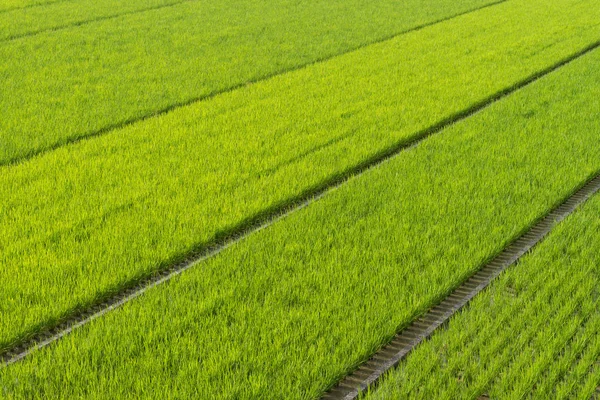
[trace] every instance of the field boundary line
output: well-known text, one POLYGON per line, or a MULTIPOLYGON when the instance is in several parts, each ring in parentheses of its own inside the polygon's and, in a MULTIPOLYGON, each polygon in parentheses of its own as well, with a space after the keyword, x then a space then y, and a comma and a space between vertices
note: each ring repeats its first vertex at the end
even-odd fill
POLYGON ((63 139, 54 144, 42 149, 31 151, 19 156, 0 162, 0 168, 14 166, 25 162, 35 157, 50 153, 63 147, 106 135, 113 131, 156 117, 167 114, 171 111, 205 101, 240 89, 248 85, 256 84, 277 77, 305 69, 317 64, 323 63, 345 55, 353 53, 365 48, 392 40, 403 35, 418 31, 462 16, 504 3, 510 0, 499 0, 494 2, 450 16, 427 23, 419 25, 409 29, 386 36, 371 42, 352 47, 345 51, 318 58, 310 62, 298 65, 239 83, 229 87, 181 101, 141 115, 128 118, 116 123, 107 125, 103 128, 75 137, 63 139))
POLYGON ((21 10, 26 10, 31 8, 35 8, 47 6, 59 3, 67 2, 71 2, 73 0, 53 0, 55 1, 51 1, 39 4, 32 4, 27 6, 21 7, 13 7, 1 10, 0 9, 0 14, 21 10))
POLYGON ((597 172, 565 200, 536 222, 527 230, 514 240, 491 260, 469 277, 460 285, 434 306, 395 335, 392 340, 382 347, 351 373, 343 378, 321 398, 325 400, 354 400, 359 398, 362 393, 376 386, 386 373, 398 366, 400 362, 406 358, 408 354, 443 326, 474 297, 484 290, 504 271, 515 264, 526 254, 539 243, 560 223, 600 190, 600 172, 597 172))
POLYGON ((214 256, 251 235, 304 208, 345 184, 347 181, 389 161, 406 150, 415 147, 425 139, 442 131, 449 126, 471 117, 501 99, 521 89, 600 46, 600 41, 594 45, 549 68, 489 97, 489 98, 446 118, 413 136, 379 152, 284 201, 271 206, 254 215, 250 216, 233 227, 217 233, 211 242, 199 244, 183 255, 168 261, 156 270, 112 288, 108 288, 102 293, 98 293, 96 299, 67 311, 60 318, 42 322, 8 343, 0 344, 0 369, 22 359, 32 352, 48 345, 78 328, 136 298, 151 288, 168 281, 201 262, 214 256))
POLYGON ((0 40, 0 43, 9 42, 42 34, 52 32, 83 26, 85 25, 112 19, 116 19, 123 16, 127 16, 176 6, 186 3, 196 2, 198 0, 179 0, 171 3, 149 7, 108 16, 98 17, 83 21, 76 22, 38 30, 6 37, 0 40))

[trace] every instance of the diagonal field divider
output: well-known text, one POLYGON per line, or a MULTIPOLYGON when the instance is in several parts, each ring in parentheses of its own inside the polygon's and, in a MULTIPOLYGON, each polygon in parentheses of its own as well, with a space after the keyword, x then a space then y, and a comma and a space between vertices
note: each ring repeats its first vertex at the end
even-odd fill
MULTIPOLYGON (((9 35, 0 39, 0 43, 21 39, 45 33, 58 31, 70 28, 78 27, 93 23, 141 13, 172 7, 185 3, 194 2, 198 0, 179 0, 170 3, 148 7, 116 14, 98 17, 71 23, 64 24, 42 29, 29 31, 25 33, 9 35)), ((55 4, 54 2, 49 4, 55 4)))
POLYGON ((529 229, 440 302, 397 334, 391 341, 375 353, 372 357, 343 379, 323 396, 323 400, 351 400, 358 399, 363 392, 373 388, 386 373, 397 366, 409 353, 441 327, 473 298, 483 290, 505 270, 516 263, 524 255, 545 238, 552 230, 558 224, 600 190, 600 173, 596 175, 570 196, 562 203, 534 224, 529 229))
POLYGON ((0 177, 0 267, 6 275, 0 297, 0 349, 92 304, 180 261, 185 255, 226 239, 229 234, 238 232, 261 216, 265 217, 377 155, 404 144, 417 135, 526 78, 538 73, 598 39, 594 20, 587 16, 594 3, 561 0, 549 10, 536 7, 545 0, 534 0, 534 4, 515 1, 430 28, 347 56, 191 106, 94 140, 65 148, 17 167, 3 168, 0 177), (576 30, 562 23, 561 5, 574 4, 567 12, 580 24, 576 30), (528 25, 530 12, 539 12, 541 17, 528 25))
POLYGON ((248 219, 242 224, 218 237, 210 244, 201 246, 173 265, 149 277, 130 282, 100 297, 97 301, 89 303, 66 315, 57 322, 43 324, 37 327, 36 331, 22 336, 11 344, 6 345, 0 355, 0 361, 5 365, 11 364, 23 358, 34 350, 56 341, 75 329, 82 326, 133 299, 137 297, 149 289, 169 280, 202 261, 217 254, 248 236, 301 209, 316 201, 330 191, 339 187, 349 179, 360 174, 389 160, 404 150, 417 144, 426 138, 441 131, 446 127, 469 117, 486 108, 498 100, 515 92, 599 47, 599 41, 549 67, 513 85, 462 111, 455 114, 420 132, 409 141, 404 141, 373 156, 318 185, 308 189, 298 196, 291 198, 280 206, 270 208, 248 219))
POLYGON ((53 1, 48 1, 41 3, 28 5, 19 7, 19 6, 2 9, 0 10, 0 14, 19 10, 26 10, 28 9, 42 7, 54 4, 61 3, 69 1, 73 1, 71 0, 51 0, 53 1))
MULTIPOLYGON (((270 80, 276 77, 302 70, 317 64, 324 63, 347 54, 353 53, 370 46, 390 41, 400 36, 417 31, 472 13, 507 2, 509 0, 498 0, 487 4, 454 14, 383 36, 377 39, 356 45, 351 45, 343 51, 330 54, 324 56, 316 57, 308 62, 300 63, 294 66, 264 74, 257 77, 245 80, 241 80, 237 83, 196 96, 192 96, 182 101, 177 101, 170 104, 145 113, 124 119, 116 123, 110 123, 97 130, 92 130, 81 135, 64 137, 47 146, 27 151, 20 156, 11 157, 5 161, 0 158, 0 167, 16 165, 66 146, 71 145, 90 139, 97 138, 138 123, 167 114, 175 110, 201 102, 210 100, 218 96, 233 92, 247 86, 270 80)), ((94 22, 116 18, 123 15, 129 15, 163 8, 172 7, 185 3, 195 2, 197 0, 185 0, 174 3, 113 16, 109 16, 89 21, 94 22)), ((47 30, 54 31, 87 24, 87 22, 82 22, 71 25, 47 30)), ((18 36, 9 40, 22 38, 35 35, 40 32, 18 36)))

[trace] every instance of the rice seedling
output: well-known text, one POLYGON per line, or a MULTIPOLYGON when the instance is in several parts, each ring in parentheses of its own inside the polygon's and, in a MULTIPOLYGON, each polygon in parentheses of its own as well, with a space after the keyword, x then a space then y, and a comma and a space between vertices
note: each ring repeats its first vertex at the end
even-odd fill
MULTIPOLYGON (((251 236, 177 278, 79 330, 58 343, 0 371, 0 387, 8 397, 114 397, 299 398, 316 397, 421 312, 453 288, 532 223, 600 169, 597 136, 600 120, 594 110, 600 106, 600 52, 595 51, 581 58, 379 166, 351 180, 312 205, 251 236)), ((478 355, 484 362, 498 360, 502 366, 524 351, 534 352, 545 342, 549 356, 536 359, 536 364, 515 360, 522 374, 516 389, 526 389, 567 344, 566 363, 576 363, 581 344, 597 327, 590 290, 598 286, 592 267, 577 269, 577 257, 572 257, 576 272, 547 268, 549 262, 538 261, 544 281, 531 285, 545 288, 562 288, 561 296, 544 288, 538 298, 528 291, 528 279, 512 279, 518 302, 521 290, 534 299, 522 311, 526 318, 512 320, 509 329, 526 331, 521 337, 501 335, 486 341, 478 355)), ((560 243, 573 224, 586 234, 578 243, 581 262, 600 255, 598 247, 584 248, 587 241, 597 239, 598 221, 588 224, 598 212, 599 200, 579 215, 586 223, 569 223, 553 237, 560 243)), ((26 294, 52 299, 39 308, 58 310, 74 298, 82 281, 70 286, 73 270, 59 278, 68 297, 41 284, 26 294)), ((14 335, 36 308, 34 299, 24 307, 2 300, 2 337, 14 335)), ((488 368, 480 380, 471 369, 459 376, 483 391, 492 376, 502 382, 502 369, 488 368)), ((82 275, 91 277, 89 286, 134 264, 120 261, 97 276, 84 266, 82 275)), ((138 202, 127 209, 151 208, 160 213, 163 221, 182 217, 160 208, 154 202, 138 202)), ((170 249, 148 234, 148 243, 136 249, 170 249)), ((138 220, 119 215, 121 229, 138 220)), ((122 240, 103 230, 107 243, 118 243, 122 240)), ((444 375, 429 374, 432 383, 443 381, 444 375)), ((186 239, 173 229, 173 244, 186 239)), ((436 385, 437 389, 466 387, 456 382, 451 386, 436 385)), ((570 256, 559 247, 550 256, 570 256)), ((7 300, 18 298, 19 292, 12 290, 7 300)), ((197 216, 193 209, 187 209, 191 221, 197 216)), ((474 319, 494 322, 491 315, 474 319)))
MULTIPOLYGON (((497 6, 496 11, 483 10, 299 71, 229 93, 117 131, 111 135, 66 147, 16 166, 0 168, 0 263, 4 285, 0 297, 0 347, 89 304, 181 259, 191 251, 207 245, 247 225, 249 221, 278 209, 382 152, 457 114, 529 77, 576 50, 597 35, 589 29, 588 10, 578 2, 566 11, 539 7, 531 2, 515 1, 497 6), (559 25, 567 12, 570 18, 567 30, 579 33, 566 39, 549 33, 564 32, 568 25, 559 25), (532 9, 539 10, 530 27, 521 23, 531 18, 532 9), (518 62, 529 54, 527 63, 518 62), (576 20, 582 29, 573 29, 576 20)), ((579 176, 585 164, 573 164, 571 171, 579 176)), ((560 6, 571 4, 573 0, 561 0, 560 6)), ((507 159, 507 169, 516 162, 507 159)), ((587 155, 576 161, 586 163, 587 155)))
POLYGON ((447 329, 434 335, 431 340, 416 349, 398 369, 390 373, 377 389, 364 398, 370 399, 399 398, 473 398, 484 394, 492 398, 571 398, 590 399, 600 382, 598 363, 600 356, 600 299, 597 294, 600 283, 600 235, 600 223, 597 216, 600 211, 600 196, 595 196, 588 204, 561 224, 543 243, 473 301, 469 307, 453 318, 447 329))
MULTIPOLYGON (((351 26, 356 30, 362 31, 369 35, 374 25, 384 24, 379 29, 378 35, 389 36, 413 27, 449 17, 494 2, 494 0, 465 0, 457 2, 446 0, 432 0, 424 3, 416 0, 410 0, 399 3, 388 0, 378 1, 377 3, 354 0, 349 2, 333 1, 316 1, 301 3, 284 0, 265 2, 253 0, 242 0, 203 2, 196 0, 132 0, 125 2, 113 0, 80 0, 78 1, 51 1, 42 6, 22 8, 14 8, 10 11, 1 12, 7 8, 0 8, 0 40, 7 40, 70 27, 75 27, 105 19, 143 12, 160 8, 176 6, 182 3, 194 3, 192 8, 195 16, 202 19, 189 18, 186 22, 208 24, 206 31, 212 30, 217 31, 220 36, 229 35, 234 31, 245 31, 246 40, 260 25, 264 26, 272 23, 271 29, 282 29, 281 19, 293 20, 310 18, 317 23, 329 23, 330 30, 334 25, 332 35, 346 35, 351 26), (244 12, 250 17, 263 13, 263 19, 249 19, 246 24, 239 24, 244 12), (280 14, 276 19, 275 9, 280 14)), ((160 15, 169 18, 164 9, 160 15)), ((353 43, 351 39, 346 43, 351 47, 353 43)), ((377 40, 377 34, 370 39, 377 40)), ((293 41, 287 44, 293 46, 293 41)))
POLYGON ((40 7, 0 14, 0 37, 5 39, 42 30, 49 31, 15 40, 0 42, 0 79, 3 85, 0 100, 0 165, 19 161, 84 137, 104 134, 121 125, 200 99, 347 52, 417 27, 451 17, 498 0, 431 0, 425 6, 418 0, 397 1, 329 0, 308 1, 280 0, 267 2, 256 0, 187 1, 168 7, 156 8, 174 0, 129 1, 99 0, 57 2, 40 7), (152 10, 135 14, 134 10, 151 6, 152 10), (97 22, 81 25, 86 18, 95 18, 97 22), (127 14, 107 20, 127 10, 127 14), (75 25, 56 30, 60 25, 75 25))

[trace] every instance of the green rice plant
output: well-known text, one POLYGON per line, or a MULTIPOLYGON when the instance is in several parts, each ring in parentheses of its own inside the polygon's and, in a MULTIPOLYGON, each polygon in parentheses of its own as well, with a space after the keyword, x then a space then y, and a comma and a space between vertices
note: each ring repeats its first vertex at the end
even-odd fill
MULTIPOLYGON (((0 347, 44 326, 173 263, 190 253, 241 229, 259 217, 289 204, 300 196, 326 184, 358 165, 426 131, 429 127, 460 114, 566 56, 585 43, 587 29, 576 30, 574 20, 587 27, 587 2, 560 1, 558 6, 573 5, 561 11, 529 2, 516 1, 441 24, 299 71, 264 82, 118 130, 111 135, 69 146, 19 165, 0 168, 0 269, 4 286, 0 294, 0 347), (558 40, 551 32, 565 32, 557 26, 569 15, 569 30, 580 34, 558 40), (536 16, 528 27, 524 23, 532 14, 536 16)), ((585 154, 573 163, 570 183, 580 182, 582 169, 588 172, 597 165, 585 154)), ((563 191, 567 181, 561 181, 535 211, 545 210, 563 191)), ((507 168, 512 168, 515 161, 507 160, 507 168)))
POLYGON ((597 367, 600 356, 600 248, 600 222, 597 217, 600 210, 600 196, 596 195, 592 200, 559 226, 531 253, 506 272, 464 310, 451 320, 447 329, 438 332, 428 341, 420 346, 395 370, 389 373, 378 388, 364 398, 370 399, 393 398, 475 398, 484 393, 494 399, 515 398, 574 398, 589 399, 600 382, 597 367), (476 332, 474 340, 465 340, 465 332, 476 332), (423 363, 433 366, 424 371, 423 363))
MULTIPOLYGON (((0 371, 0 387, 7 397, 98 398, 140 397, 225 398, 315 398, 417 316, 435 303, 600 169, 600 149, 596 145, 600 119, 595 111, 600 105, 600 50, 581 58, 392 159, 352 179, 313 204, 248 237, 169 282, 80 329, 55 344, 0 371)), ((598 285, 588 266, 571 275, 558 268, 550 269, 542 262, 545 271, 530 274, 543 282, 530 284, 528 279, 514 279, 512 294, 526 293, 526 299, 516 301, 512 310, 521 309, 532 319, 507 319, 503 308, 475 319, 475 323, 490 321, 495 328, 493 314, 511 322, 507 330, 526 330, 521 336, 493 335, 477 355, 486 360, 513 360, 515 348, 530 352, 545 340, 552 355, 559 355, 561 346, 582 340, 595 328, 594 305, 588 293, 598 285), (542 287, 540 298, 527 291, 532 287, 542 287), (566 289, 557 295, 551 288, 566 289)), ((53 285, 39 286, 28 293, 51 299, 43 306, 60 308, 60 301, 71 301, 77 291, 60 269, 55 270, 68 297, 45 291, 53 285)), ((25 324, 17 319, 31 313, 33 301, 13 315, 15 302, 4 308, 2 322, 12 320, 1 333, 7 338, 25 324)), ((140 207, 154 210, 165 220, 181 218, 151 202, 140 207)), ((119 262, 98 279, 114 275, 131 264, 119 262)), ((105 232, 101 235, 115 244, 123 240, 105 232)), ((121 229, 134 221, 120 216, 121 229)), ((175 230, 169 232, 177 244, 182 239, 175 230)), ((540 372, 537 367, 523 376, 531 378, 540 372)), ((586 254, 600 257, 597 245, 586 254)), ((499 377, 503 371, 496 369, 487 378, 499 377)), ((551 357, 540 358, 540 366, 547 365, 551 357)), ((530 380, 523 380, 519 387, 529 387, 530 380)), ((453 371, 463 365, 452 361, 453 371)), ((587 218, 598 215, 593 208, 587 218)), ((517 360, 523 371, 528 365, 517 360)), ((481 331, 471 329, 473 338, 481 331)), ((474 372, 467 378, 476 382, 474 372)), ((197 214, 188 208, 191 219, 197 214)))
MULTIPOLYGON (((432 0, 425 4, 418 0, 383 0, 375 2, 364 0, 316 0, 306 1, 221 0, 217 1, 189 1, 170 7, 122 16, 6 42, 0 42, 0 79, 3 85, 0 100, 0 165, 18 161, 84 137, 104 134, 121 125, 234 88, 313 63, 388 38, 419 26, 429 24, 498 0, 432 0)), ((116 0, 59 2, 43 7, 0 16, 0 32, 6 32, 5 37, 79 19, 81 14, 114 15, 116 0)), ((118 9, 133 9, 143 6, 139 0, 122 2, 118 9)))
POLYGON ((0 12, 4 12, 14 10, 23 10, 37 6, 47 4, 57 3, 66 0, 2 0, 0 3, 0 12))
MULTIPOLYGON (((596 333, 596 335, 585 342, 585 347, 584 352, 562 375, 562 379, 554 387, 554 391, 553 395, 557 398, 565 399, 579 394, 582 399, 586 394, 594 391, 594 387, 600 386, 600 333, 596 333)), ((543 385, 546 387, 550 385, 543 385)))
POLYGON ((130 0, 126 2, 115 0, 80 0, 78 1, 65 1, 51 2, 42 6, 22 8, 16 8, 2 12, 0 8, 0 42, 38 34, 59 29, 72 28, 85 24, 129 14, 167 7, 196 0, 130 0))
MULTIPOLYGON (((173 7, 183 3, 193 3, 192 9, 196 19, 190 18, 186 21, 189 25, 199 23, 206 26, 203 33, 208 41, 213 37, 226 36, 232 41, 231 34, 237 31, 240 37, 236 38, 241 47, 249 45, 247 40, 257 36, 256 29, 273 24, 271 28, 283 33, 282 19, 313 19, 318 24, 330 23, 330 26, 311 27, 320 30, 323 35, 340 36, 347 36, 350 28, 371 35, 375 24, 384 24, 370 40, 376 40, 380 37, 386 37, 423 24, 428 24, 494 2, 494 0, 464 0, 457 2, 446 0, 431 0, 424 2, 413 0, 398 2, 387 0, 372 2, 357 0, 343 2, 339 0, 327 1, 296 2, 285 0, 262 2, 254 0, 239 0, 206 2, 195 0, 130 0, 126 2, 114 0, 80 0, 52 2, 46 6, 14 10, 0 14, 0 40, 4 40, 33 35, 43 32, 77 26, 127 14, 140 13, 158 8, 173 7), (262 14, 263 20, 249 18, 246 24, 240 24, 243 13, 247 13, 251 17, 262 14)), ((353 36, 346 43, 349 49, 362 42, 364 38, 353 36)), ((160 15, 169 18, 169 10, 164 10, 160 15)), ((287 46, 295 47, 295 42, 288 42, 287 46)), ((200 35, 196 40, 203 41, 200 35)))

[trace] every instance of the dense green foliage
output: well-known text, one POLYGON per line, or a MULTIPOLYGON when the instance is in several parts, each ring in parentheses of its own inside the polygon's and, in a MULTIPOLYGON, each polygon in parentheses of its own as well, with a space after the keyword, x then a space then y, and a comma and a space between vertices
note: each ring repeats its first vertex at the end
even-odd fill
MULTIPOLYGON (((596 51, 510 96, 347 183, 315 203, 261 231, 169 282, 19 363, 0 371, 0 385, 8 395, 62 397, 107 397, 298 398, 316 397, 354 364, 362 360, 396 331, 442 296, 588 178, 600 170, 600 148, 596 147, 600 118, 588 110, 600 108, 600 51, 596 51)), ((118 262, 115 267, 128 267, 133 262, 118 262)), ((51 301, 64 301, 58 295, 51 301)), ((60 278, 67 282, 71 275, 60 278)))
MULTIPOLYGON (((577 49, 598 34, 588 30, 587 9, 571 0, 560 0, 556 9, 549 6, 539 11, 534 1, 515 1, 477 12, 299 71, 269 80, 129 127, 110 135, 63 148, 20 165, 0 168, 0 264, 4 289, 0 293, 0 345, 106 293, 168 264, 190 251, 241 225, 251 217, 281 205, 373 155, 527 77, 577 49), (538 17, 527 27, 523 23, 534 11, 538 17), (568 26, 560 23, 568 15, 568 26)), ((573 171, 594 165, 584 156, 572 164, 573 171)))
MULTIPOLYGON (((375 2, 367 0, 269 0, 220 0, 187 2, 170 7, 120 17, 0 43, 0 75, 2 82, 0 101, 0 164, 20 159, 80 137, 87 136, 169 107, 315 62, 392 36, 420 25, 430 23, 488 3, 494 0, 432 0, 425 4, 418 0, 383 0, 375 2)), ((26 16, 5 15, 4 26, 10 21, 19 27, 7 31, 51 24, 75 18, 64 14, 85 7, 86 2, 68 1, 41 8, 26 9, 26 16), (34 20, 23 25, 23 17, 34 20), (66 8, 61 13, 53 8, 66 8)), ((99 5, 87 7, 86 13, 111 13, 110 4, 117 1, 101 0, 99 5)), ((119 9, 135 7, 136 1, 119 9)))
POLYGON ((167 6, 171 6, 181 3, 196 0, 130 0, 126 1, 118 0, 80 0, 76 1, 66 1, 52 2, 46 5, 21 9, 15 9, 0 13, 0 41, 9 40, 25 36, 33 35, 44 32, 83 24, 131 13, 140 12, 167 6))
MULTIPOLYGON (((318 23, 330 23, 334 31, 326 33, 336 36, 346 36, 352 25, 359 30, 370 33, 374 24, 384 23, 377 35, 372 36, 370 40, 377 40, 417 26, 448 17, 499 0, 463 0, 458 2, 446 0, 430 0, 425 3, 419 0, 396 2, 389 0, 370 2, 364 0, 342 1, 338 0, 301 2, 285 0, 270 1, 242 0, 217 1, 179 0, 130 0, 126 2, 117 0, 80 0, 55 2, 46 6, 16 10, 0 14, 0 40, 48 31, 138 12, 143 12, 158 8, 175 6, 181 3, 190 3, 196 19, 187 19, 188 24, 213 24, 203 31, 204 36, 209 33, 207 38, 225 36, 230 37, 232 29, 246 36, 256 34, 257 24, 265 26, 272 22, 275 16, 273 9, 279 10, 283 15, 291 19, 302 18, 319 18, 318 23), (265 13, 264 19, 254 19, 254 26, 240 25, 244 11, 255 15, 265 13), (205 18, 212 13, 216 13, 215 18, 205 18), (376 12, 379 8, 384 12, 376 12)), ((363 43, 364 38, 352 35, 346 43, 349 48, 363 43)), ((243 46, 248 45, 248 37, 243 41, 237 43, 243 46)), ((276 23, 275 29, 283 30, 283 25, 276 23)), ((194 38, 198 43, 203 40, 202 36, 194 38)), ((164 11, 153 17, 155 21, 164 11)), ((286 46, 296 46, 293 41, 286 46)), ((128 22, 127 17, 120 22, 128 22)), ((212 43, 217 48, 220 43, 212 43)))
POLYGON ((0 0, 0 12, 4 12, 12 10, 24 10, 28 8, 43 5, 65 1, 66 0, 0 0))
POLYGON ((386 399, 399 398, 448 399, 475 398, 484 393, 495 399, 511 398, 574 399, 588 400, 600 383, 600 291, 600 195, 596 195, 584 208, 558 226, 543 243, 473 301, 470 307, 452 319, 447 330, 435 334, 431 340, 417 348, 399 368, 387 375, 379 389, 366 398, 373 399, 386 399))

